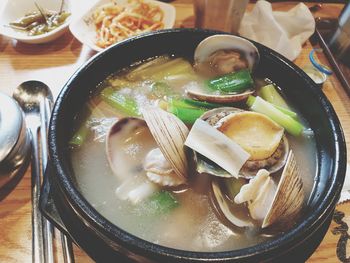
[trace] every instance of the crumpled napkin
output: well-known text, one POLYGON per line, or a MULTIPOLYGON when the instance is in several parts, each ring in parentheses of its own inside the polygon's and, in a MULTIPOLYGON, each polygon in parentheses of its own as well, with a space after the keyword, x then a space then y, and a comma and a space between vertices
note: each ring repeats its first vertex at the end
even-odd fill
POLYGON ((240 26, 239 33, 242 36, 250 39, 269 47, 283 55, 292 61, 297 58, 301 51, 302 45, 314 32, 315 28, 315 22, 314 18, 306 5, 302 3, 300 3, 293 8, 286 12, 277 11, 273 11, 270 3, 264 0, 260 0, 256 4, 251 13, 245 13, 240 26))
POLYGON ((346 174, 345 178, 344 183, 341 194, 339 201, 339 203, 343 202, 348 201, 350 200, 350 165, 348 162, 347 167, 346 174))

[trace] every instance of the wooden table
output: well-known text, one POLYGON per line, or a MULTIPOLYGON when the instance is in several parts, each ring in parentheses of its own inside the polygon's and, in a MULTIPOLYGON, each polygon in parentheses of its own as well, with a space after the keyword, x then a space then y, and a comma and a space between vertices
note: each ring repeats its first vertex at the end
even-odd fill
MULTIPOLYGON (((23 81, 34 79, 40 80, 48 84, 56 97, 64 84, 77 68, 95 53, 88 48, 80 44, 70 33, 66 33, 63 37, 51 43, 40 45, 28 45, 0 36, 0 90, 11 95, 15 87, 23 81)), ((18 184, 12 189, 0 189, 0 262, 31 262, 31 187, 30 168, 28 170, 18 184)), ((342 234, 333 230, 340 226, 333 221, 322 243, 308 262, 328 263, 339 262, 336 252, 338 246, 340 254, 345 252, 346 243, 339 243, 340 237, 350 238, 347 232, 348 228, 346 224, 350 224, 350 203, 337 205, 337 210, 345 214, 342 234)), ((323 90, 335 109, 341 122, 346 138, 350 138, 350 101, 336 77, 331 75, 324 85, 323 90)), ((176 27, 193 27, 193 12, 190 0, 177 0, 172 2, 177 12, 176 27)), ((322 10, 318 11, 314 16, 331 17, 337 17, 343 6, 339 4, 323 4, 322 10)), ((295 62, 299 67, 309 64, 308 55, 312 47, 308 41, 304 46, 301 54, 295 62)), ((76 262, 93 262, 86 254, 74 245, 74 250, 76 262)), ((287 3, 273 3, 274 9, 286 10, 296 4, 289 2, 287 3)), ((56 245, 56 262, 62 262, 60 247, 56 245)), ((328 63, 323 54, 317 54, 320 60, 327 65, 328 63)), ((347 142, 348 157, 350 146, 347 142)), ((89 1, 80 1, 85 5, 89 1)))

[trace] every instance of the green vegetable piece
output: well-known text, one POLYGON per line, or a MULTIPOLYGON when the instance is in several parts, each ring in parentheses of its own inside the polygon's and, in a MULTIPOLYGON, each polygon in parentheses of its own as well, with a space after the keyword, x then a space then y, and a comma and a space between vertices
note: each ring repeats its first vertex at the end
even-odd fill
POLYGON ((265 86, 260 89, 259 94, 261 97, 262 98, 268 102, 269 102, 274 105, 277 106, 288 109, 289 110, 290 109, 287 103, 286 102, 277 90, 273 84, 270 84, 265 86))
POLYGON ((239 179, 233 178, 223 178, 223 181, 226 187, 227 191, 228 194, 231 200, 235 199, 234 198, 239 192, 241 188, 245 183, 246 185, 246 180, 242 178, 237 178, 239 179))
POLYGON ((168 191, 163 190, 154 194, 148 199, 144 202, 145 209, 149 214, 153 214, 157 215, 169 213, 170 211, 179 206, 179 203, 175 197, 168 191))
POLYGON ((225 93, 240 92, 244 91, 253 86, 254 82, 250 74, 249 70, 245 69, 240 71, 231 73, 218 77, 212 79, 205 82, 210 89, 220 91, 225 93))
POLYGON ((57 18, 57 20, 59 24, 63 24, 67 18, 72 14, 68 12, 63 12, 59 14, 57 18))
POLYGON ((280 106, 274 105, 273 106, 285 114, 295 119, 299 118, 298 117, 297 113, 290 110, 286 108, 280 106))
POLYGON ((250 95, 249 94, 247 101, 246 102, 248 107, 251 107, 254 103, 256 98, 254 96, 250 95))
POLYGON ((86 139, 89 133, 89 129, 85 126, 87 125, 82 125, 73 136, 70 140, 69 143, 69 145, 73 146, 80 147, 86 139))
POLYGON ((247 103, 253 111, 258 112, 264 114, 280 125, 285 128, 287 132, 295 136, 299 136, 302 132, 304 129, 303 125, 298 121, 289 116, 278 109, 276 108, 271 104, 259 97, 254 98, 253 96, 254 99, 250 98, 248 98, 247 103), (252 103, 253 99, 255 101, 252 103))
MULTIPOLYGON (((297 113, 294 112, 288 109, 269 103, 277 109, 281 111, 283 113, 295 119, 297 119, 298 116, 297 113)), ((250 95, 247 100, 247 104, 250 108, 252 106, 255 101, 255 97, 251 95, 250 95)))
POLYGON ((87 128, 86 123, 88 119, 91 116, 92 110, 88 103, 88 106, 84 108, 84 114, 79 116, 78 120, 75 123, 79 124, 81 126, 76 126, 76 130, 75 132, 69 141, 69 145, 75 147, 80 147, 85 141, 88 136, 90 131, 88 127, 87 128))
POLYGON ((173 104, 175 103, 170 103, 168 107, 168 111, 171 113, 172 113, 185 123, 188 124, 193 124, 201 115, 205 113, 208 109, 197 108, 183 107, 179 105, 173 104))
POLYGON ((151 87, 152 93, 158 98, 162 98, 166 96, 171 96, 176 94, 173 90, 167 83, 159 81, 155 82, 151 85, 151 87))
POLYGON ((140 114, 138 106, 135 100, 127 95, 121 94, 117 91, 110 87, 104 89, 101 93, 101 98, 110 105, 115 108, 119 110, 124 112, 126 114, 132 116, 140 116, 140 114))
POLYGON ((185 102, 185 103, 194 107, 197 107, 208 108, 208 109, 222 107, 224 106, 222 104, 206 102, 204 101, 200 101, 186 98, 182 100, 185 102))
POLYGON ((182 58, 178 58, 167 61, 160 61, 160 63, 153 66, 139 69, 136 69, 128 74, 127 78, 131 80, 135 80, 152 79, 156 81, 160 81, 169 76, 181 74, 187 74, 194 71, 193 70, 192 66, 189 62, 182 58))
POLYGON ((18 20, 17 22, 13 22, 9 24, 12 25, 20 27, 26 27, 34 22, 39 22, 43 20, 43 16, 39 13, 38 12, 35 12, 31 13, 18 20))

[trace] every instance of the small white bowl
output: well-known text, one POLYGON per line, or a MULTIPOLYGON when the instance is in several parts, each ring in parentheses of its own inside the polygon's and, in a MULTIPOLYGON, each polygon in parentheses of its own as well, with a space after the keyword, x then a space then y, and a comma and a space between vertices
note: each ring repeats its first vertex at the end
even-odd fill
MULTIPOLYGON (((114 2, 124 5, 128 0, 99 0, 87 11, 72 21, 69 27, 72 34, 82 43, 88 46, 92 49, 98 52, 105 49, 100 47, 95 44, 96 40, 96 30, 95 26, 93 22, 92 16, 97 7, 110 2, 114 2)), ((168 29, 173 27, 175 22, 176 14, 176 10, 172 5, 157 1, 153 0, 144 0, 144 2, 159 6, 163 10, 164 14, 163 21, 164 25, 164 29, 168 29)))
MULTIPOLYGON (((34 44, 43 43, 49 42, 59 37, 67 31, 71 18, 72 14, 68 17, 64 23, 55 29, 47 33, 35 36, 29 36, 26 32, 22 32, 9 27, 9 23, 16 21, 22 17, 29 12, 38 11, 34 3, 36 2, 39 6, 45 9, 52 10, 59 10, 61 5, 61 0, 7 0, 0 11, 0 34, 8 37, 16 39, 22 42, 34 44)), ((71 7, 68 1, 66 0, 64 1, 63 10, 65 11, 71 13, 71 7)))

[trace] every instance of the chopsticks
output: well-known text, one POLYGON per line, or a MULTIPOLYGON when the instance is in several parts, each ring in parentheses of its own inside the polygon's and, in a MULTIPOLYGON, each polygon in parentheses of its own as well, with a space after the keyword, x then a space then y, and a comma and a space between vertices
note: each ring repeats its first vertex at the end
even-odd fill
POLYGON ((315 31, 317 38, 318 36, 319 43, 325 53, 326 56, 328 60, 331 65, 333 70, 337 76, 342 85, 346 92, 349 97, 350 97, 350 85, 347 80, 339 66, 337 62, 329 48, 327 44, 320 33, 316 27, 315 31))
MULTIPOLYGON (((51 112, 51 102, 46 98, 41 101, 40 105, 41 127, 40 126, 41 151, 42 161, 41 163, 42 179, 46 168, 48 160, 48 155, 47 148, 48 150, 47 139, 47 131, 49 123, 51 112)), ((54 263, 53 245, 54 229, 50 222, 43 218, 43 233, 44 249, 44 253, 45 263, 54 263)), ((67 237, 61 232, 60 233, 61 243, 63 255, 63 259, 65 263, 74 263, 74 254, 73 254, 71 241, 69 241, 67 237)))

